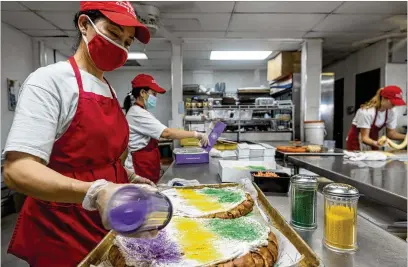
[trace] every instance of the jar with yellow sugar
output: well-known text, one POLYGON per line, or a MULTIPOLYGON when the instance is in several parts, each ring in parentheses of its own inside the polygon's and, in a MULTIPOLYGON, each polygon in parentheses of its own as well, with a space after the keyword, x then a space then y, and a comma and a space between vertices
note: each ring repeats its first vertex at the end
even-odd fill
POLYGON ((323 187, 323 193, 325 198, 324 203, 324 245, 330 249, 340 252, 353 252, 357 250, 357 206, 359 195, 358 190, 350 185, 338 183, 333 183, 323 187))

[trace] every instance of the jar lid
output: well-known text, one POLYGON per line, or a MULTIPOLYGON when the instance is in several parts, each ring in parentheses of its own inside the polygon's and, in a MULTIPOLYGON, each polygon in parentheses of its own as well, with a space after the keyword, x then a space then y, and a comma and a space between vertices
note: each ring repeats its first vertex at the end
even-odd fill
POLYGON ((326 185, 323 189, 323 194, 326 195, 334 196, 347 197, 359 197, 359 191, 354 187, 347 184, 339 183, 333 183, 326 185))
POLYGON ((318 176, 314 176, 306 175, 299 174, 297 175, 292 176, 291 181, 291 183, 303 185, 310 186, 315 186, 318 184, 317 177, 318 176))

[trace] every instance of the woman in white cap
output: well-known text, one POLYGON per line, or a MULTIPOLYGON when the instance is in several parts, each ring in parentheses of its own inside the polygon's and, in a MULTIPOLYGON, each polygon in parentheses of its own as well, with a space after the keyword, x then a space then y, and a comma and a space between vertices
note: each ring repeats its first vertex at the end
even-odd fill
POLYGON ((145 44, 149 42, 150 36, 148 29, 138 21, 131 4, 126 1, 107 1, 101 2, 80 2, 80 11, 76 15, 74 21, 79 35, 77 51, 69 60, 38 69, 28 77, 22 87, 12 126, 5 146, 6 158, 4 169, 4 179, 9 188, 22 193, 28 196, 20 213, 9 247, 9 252, 26 261, 32 266, 76 266, 101 240, 107 233, 108 224, 102 221, 100 215, 104 214, 106 203, 114 192, 130 181, 142 182, 135 175, 125 170, 120 159, 127 147, 129 133, 127 121, 116 98, 116 94, 104 77, 104 72, 119 68, 126 62, 129 48, 135 38, 145 44))
POLYGON ((208 136, 203 133, 181 130, 167 127, 157 120, 151 112, 155 109, 157 100, 157 94, 162 94, 167 91, 159 86, 152 76, 145 74, 139 74, 132 81, 132 90, 125 100, 124 105, 127 114, 126 117, 129 124, 130 133, 128 150, 130 152, 126 162, 127 168, 134 169, 136 174, 151 180, 152 182, 157 183, 160 178, 160 153, 158 147, 158 142, 160 138, 171 139, 180 139, 193 137, 198 138, 203 146, 207 145, 208 141, 208 136), (134 99, 133 104, 131 99, 134 99))

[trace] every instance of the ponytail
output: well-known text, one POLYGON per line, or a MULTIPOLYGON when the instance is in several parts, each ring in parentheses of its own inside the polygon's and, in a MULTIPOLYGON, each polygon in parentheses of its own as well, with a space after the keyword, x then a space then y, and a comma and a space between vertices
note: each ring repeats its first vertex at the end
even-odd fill
POLYGON ((127 95, 124 100, 123 108, 125 109, 126 114, 127 114, 129 110, 134 103, 137 98, 139 97, 142 90, 148 91, 149 89, 149 87, 140 87, 136 88, 133 88, 127 95))
POLYGON ((381 107, 381 92, 383 88, 380 88, 376 93, 374 97, 372 97, 369 101, 365 103, 360 106, 361 108, 368 109, 373 107, 377 108, 377 109, 381 107))
POLYGON ((127 114, 132 105, 132 97, 129 93, 125 98, 123 105, 124 110, 125 108, 125 113, 127 114))

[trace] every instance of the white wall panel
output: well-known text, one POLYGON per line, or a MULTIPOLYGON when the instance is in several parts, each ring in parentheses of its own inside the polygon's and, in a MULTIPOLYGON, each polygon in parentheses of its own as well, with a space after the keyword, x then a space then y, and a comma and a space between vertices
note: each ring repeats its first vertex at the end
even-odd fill
POLYGON ((2 38, 1 41, 1 83, 2 87, 1 94, 1 148, 3 149, 12 123, 14 116, 14 112, 8 110, 7 79, 8 78, 18 80, 23 83, 30 73, 33 72, 33 46, 31 38, 23 33, 18 31, 2 22, 1 27, 2 36, 7 36, 7 38, 2 38))

